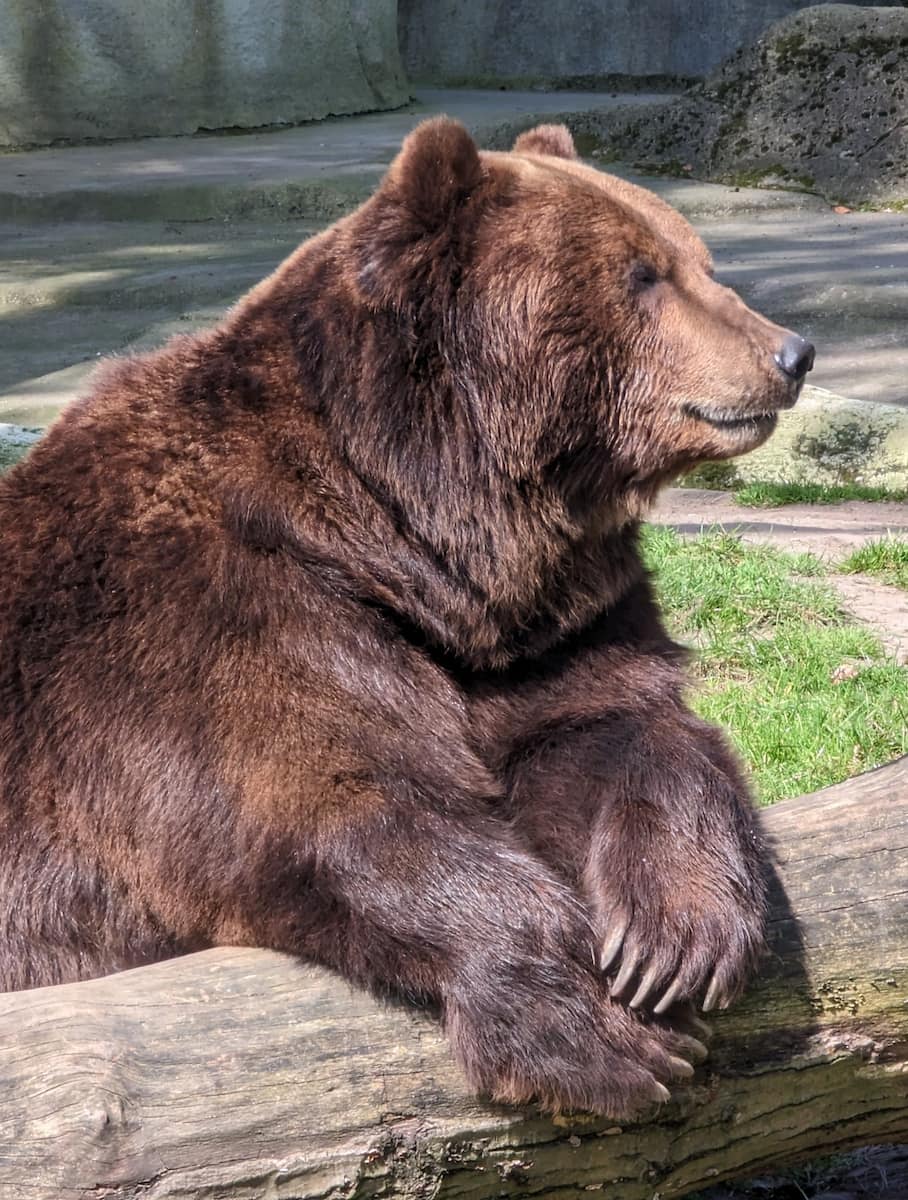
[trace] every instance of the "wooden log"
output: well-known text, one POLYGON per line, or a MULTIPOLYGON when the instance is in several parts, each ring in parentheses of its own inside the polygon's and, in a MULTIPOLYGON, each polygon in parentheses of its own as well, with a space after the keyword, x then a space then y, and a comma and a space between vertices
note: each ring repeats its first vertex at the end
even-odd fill
POLYGON ((377 1003, 325 972, 263 950, 219 949, 99 980, 0 997, 0 1196, 2 1200, 95 1198, 285 1200, 307 1197, 475 1197, 535 1193, 557 1198, 600 1192, 608 1200, 667 1200, 715 1182, 855 1145, 908 1140, 908 758, 843 784, 771 809, 765 819, 779 855, 769 960, 746 1001, 716 1020, 711 1057, 692 1082, 647 1120, 622 1126, 581 1116, 556 1120, 482 1103, 470 1095, 432 1018, 406 1008, 377 1003))

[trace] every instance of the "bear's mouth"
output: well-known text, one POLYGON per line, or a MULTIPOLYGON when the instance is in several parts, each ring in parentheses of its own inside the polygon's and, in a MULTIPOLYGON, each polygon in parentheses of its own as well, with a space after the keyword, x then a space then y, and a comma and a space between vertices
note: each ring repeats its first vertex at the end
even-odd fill
POLYGON ((683 409, 685 413, 714 427, 726 431, 763 432, 772 430, 778 419, 778 410, 767 410, 744 414, 691 404, 686 404, 683 409))

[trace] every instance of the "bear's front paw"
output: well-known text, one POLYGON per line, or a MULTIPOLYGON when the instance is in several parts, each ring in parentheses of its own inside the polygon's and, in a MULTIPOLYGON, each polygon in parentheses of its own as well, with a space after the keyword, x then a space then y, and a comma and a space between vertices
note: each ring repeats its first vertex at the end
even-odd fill
POLYGON ((446 1028, 471 1084, 480 1092, 500 1102, 523 1105, 536 1100, 546 1111, 589 1111, 622 1120, 637 1115, 648 1106, 670 1100, 669 1083, 689 1078, 695 1073, 691 1063, 704 1060, 707 1050, 698 1039, 645 1020, 608 996, 603 982, 590 970, 566 969, 566 963, 535 961, 503 974, 493 966, 469 984, 467 990, 446 997, 446 1028))
POLYGON ((615 971, 610 990, 614 998, 628 998, 630 1008, 640 1008, 650 1001, 655 1014, 665 1013, 677 1002, 702 996, 702 1010, 727 1007, 738 995, 755 967, 763 945, 763 905, 760 890, 742 892, 723 884, 721 868, 714 866, 715 878, 698 878, 688 870, 661 878, 658 870, 647 880, 644 864, 633 880, 621 874, 599 879, 594 889, 602 971, 615 971))

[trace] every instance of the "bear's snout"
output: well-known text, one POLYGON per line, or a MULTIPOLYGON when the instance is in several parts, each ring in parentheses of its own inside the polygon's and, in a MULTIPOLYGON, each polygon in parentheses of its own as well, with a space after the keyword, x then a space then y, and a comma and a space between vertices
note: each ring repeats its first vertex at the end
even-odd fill
POLYGON ((786 337, 781 346, 774 356, 774 360, 782 372, 798 383, 802 382, 808 372, 813 368, 815 357, 815 348, 810 342, 796 334, 791 334, 786 337))

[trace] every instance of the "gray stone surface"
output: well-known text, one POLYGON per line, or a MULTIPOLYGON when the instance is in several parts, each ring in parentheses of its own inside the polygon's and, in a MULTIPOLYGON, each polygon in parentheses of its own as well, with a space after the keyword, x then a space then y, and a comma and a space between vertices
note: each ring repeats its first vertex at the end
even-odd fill
POLYGON ((635 78, 691 78, 703 76, 743 45, 755 40, 770 23, 807 5, 802 0, 662 0, 573 0, 569 5, 536 0, 399 0, 401 47, 407 69, 416 82, 449 85, 490 86, 500 83, 567 87, 635 78))
POLYGON ((58 147, 0 154, 0 220, 198 220, 214 218, 279 220, 296 218, 333 219, 366 197, 375 186, 408 132, 429 115, 444 111, 461 120, 487 144, 490 133, 505 125, 518 131, 538 122, 595 108, 597 115, 672 99, 645 93, 631 98, 592 93, 539 94, 527 92, 419 90, 415 102, 400 110, 307 124, 295 128, 211 137, 150 139, 104 145, 58 147))
POLYGON ((21 146, 65 140, 106 139, 291 123, 339 114, 391 108, 406 102, 410 95, 398 53, 395 0, 115 0, 0 0, 0 146, 21 146))
POLYGON ((685 169, 704 178, 745 183, 795 183, 820 193, 833 202, 908 201, 908 8, 827 4, 809 8, 772 26, 756 44, 738 53, 710 77, 670 105, 632 113, 622 128, 612 114, 586 122, 585 131, 602 136, 605 154, 637 163, 642 168, 685 169))
POLYGON ((853 483, 902 491, 908 488, 908 408, 845 398, 819 388, 807 386, 796 407, 781 414, 777 430, 762 447, 727 464, 726 485, 750 482, 808 483, 836 485, 853 483))
MULTIPOLYGON (((837 214, 826 205, 822 209, 738 213, 695 220, 713 252, 720 280, 738 290, 751 306, 809 338, 817 346, 817 363, 810 382, 860 400, 908 405, 908 214, 866 211, 837 214)), ((682 206, 687 185, 677 182, 682 206)), ((777 198, 791 194, 775 191, 777 198)))

